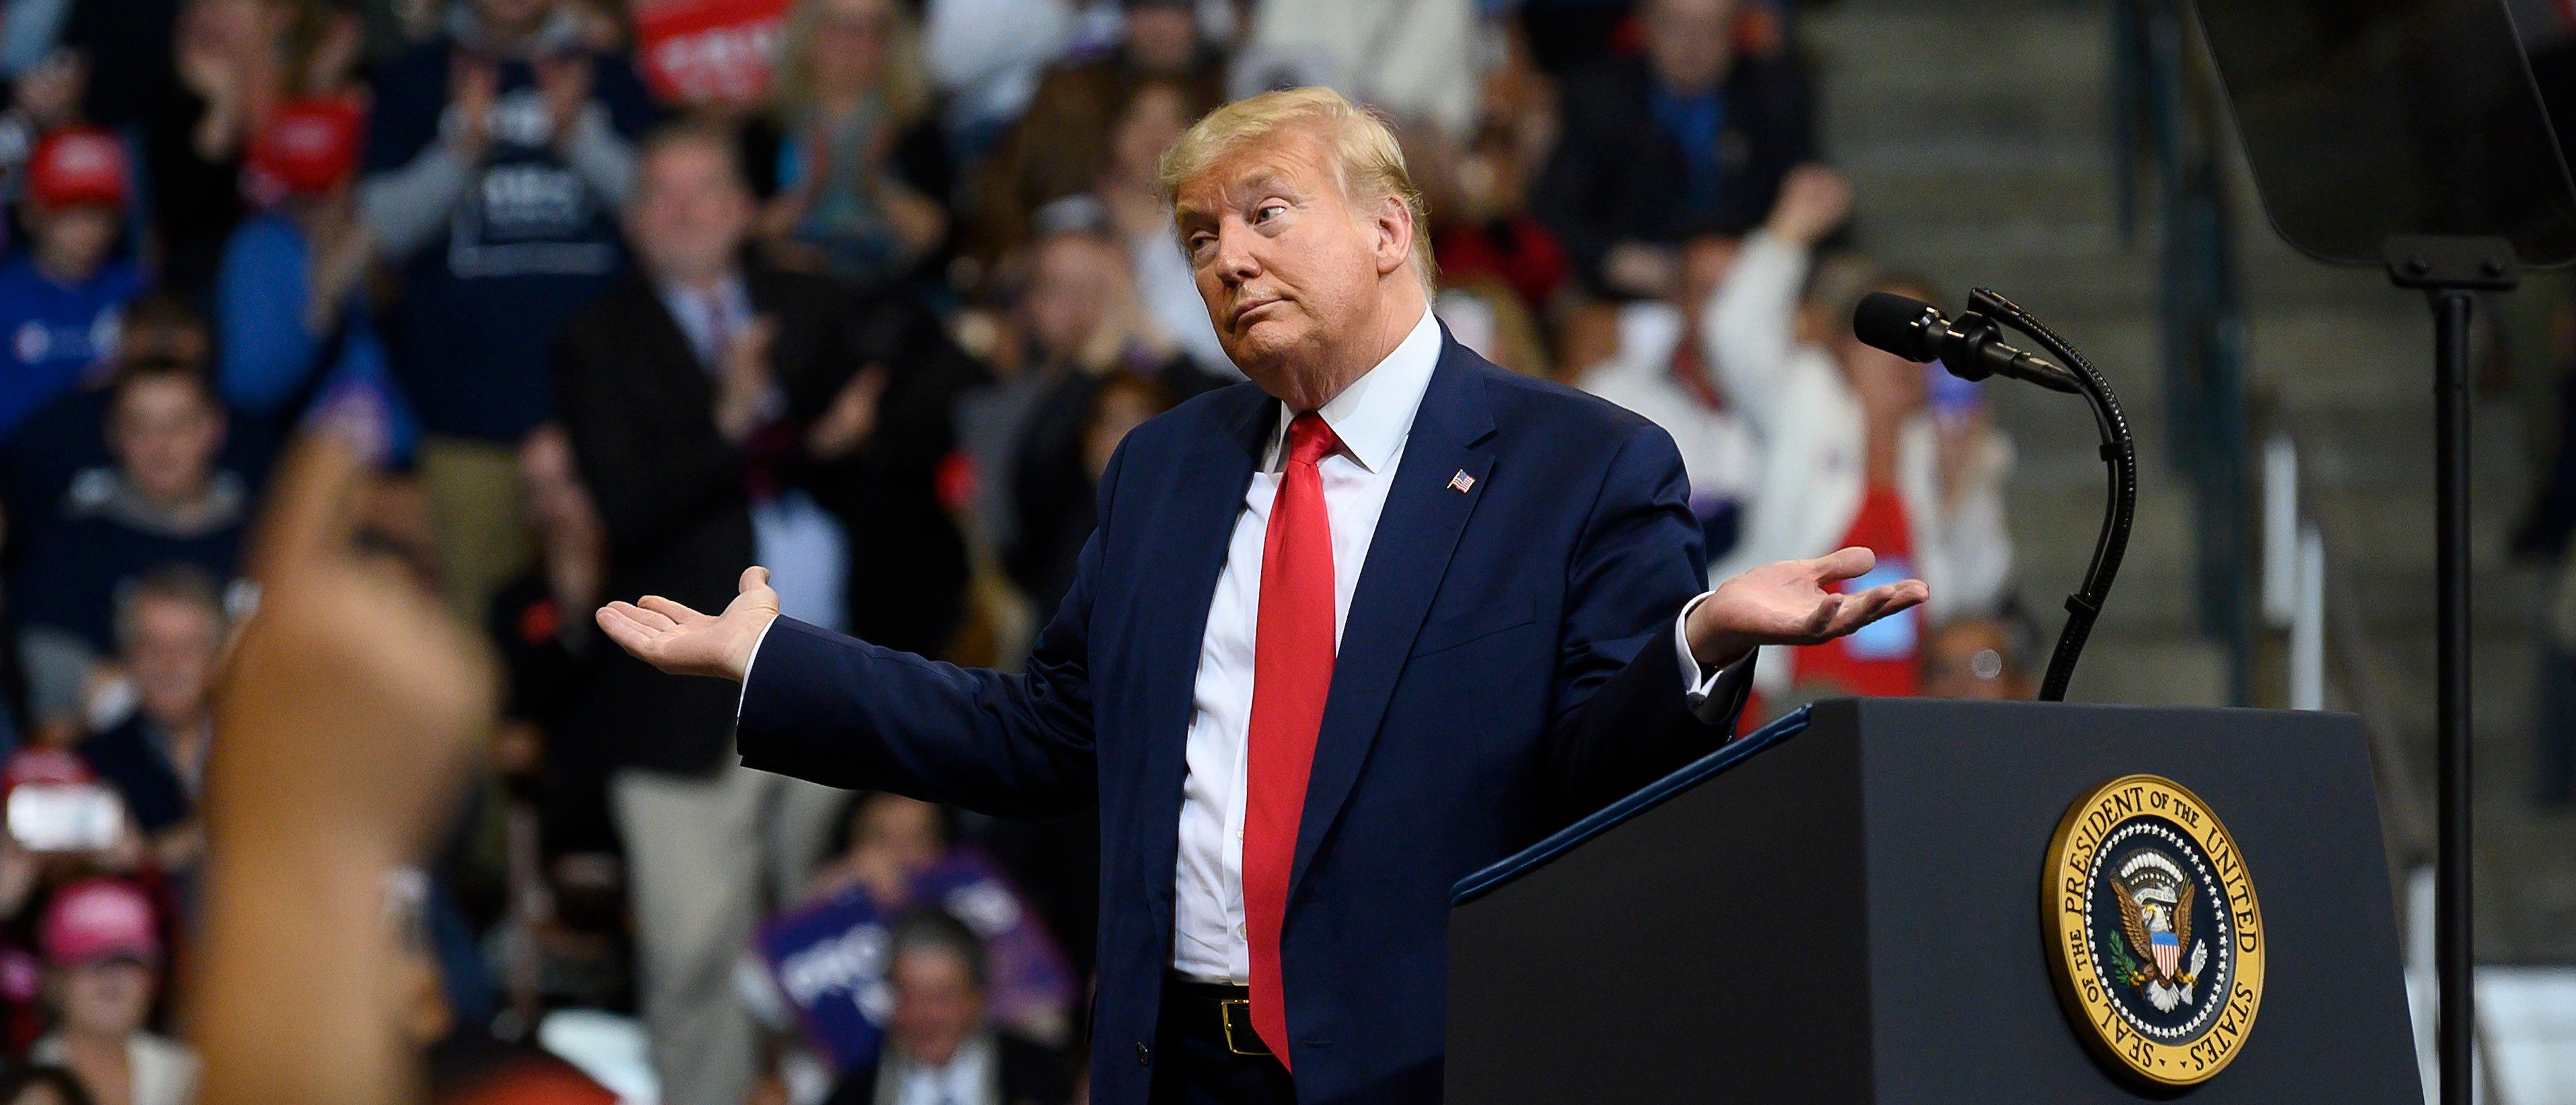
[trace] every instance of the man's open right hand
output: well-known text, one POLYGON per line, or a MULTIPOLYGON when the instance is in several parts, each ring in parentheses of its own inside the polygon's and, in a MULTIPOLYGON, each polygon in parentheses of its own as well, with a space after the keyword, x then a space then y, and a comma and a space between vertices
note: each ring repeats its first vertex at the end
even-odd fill
POLYGON ((631 654, 668 673, 717 677, 739 682, 744 679, 762 634, 779 614, 779 601, 766 568, 754 566, 742 573, 739 594, 720 615, 709 616, 661 596, 645 596, 637 603, 613 602, 597 611, 596 621, 609 638, 631 654))

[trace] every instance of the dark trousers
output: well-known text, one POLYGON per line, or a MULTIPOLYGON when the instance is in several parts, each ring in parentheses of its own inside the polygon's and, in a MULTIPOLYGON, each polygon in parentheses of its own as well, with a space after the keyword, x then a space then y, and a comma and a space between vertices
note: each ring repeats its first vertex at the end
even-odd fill
POLYGON ((1211 998, 1211 988, 1172 979, 1165 984, 1157 1030, 1150 1105, 1295 1105, 1294 1083, 1286 1069, 1272 1056, 1234 1054, 1226 1041, 1221 1016, 1211 998))

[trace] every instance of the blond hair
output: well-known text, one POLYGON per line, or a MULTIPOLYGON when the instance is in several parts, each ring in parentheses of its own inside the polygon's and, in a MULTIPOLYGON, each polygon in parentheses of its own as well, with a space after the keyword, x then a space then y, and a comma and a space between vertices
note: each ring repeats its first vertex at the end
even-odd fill
POLYGON ((1306 87, 1267 92, 1223 105, 1199 119, 1159 161, 1157 178, 1164 201, 1171 204, 1182 186, 1240 152, 1280 133, 1302 133, 1324 145, 1343 195, 1355 208, 1389 198, 1398 199, 1410 211, 1413 227, 1410 261, 1427 297, 1437 292, 1437 267, 1433 258, 1425 198, 1409 175, 1402 148, 1392 128, 1378 114, 1325 87, 1306 87))
MULTIPOLYGON (((932 84, 919 54, 919 29, 901 0, 880 0, 885 26, 884 54, 874 90, 882 97, 889 130, 903 130, 928 114, 933 98, 932 84)), ((773 113, 792 125, 813 103, 811 48, 823 25, 838 17, 835 0, 805 0, 793 10, 778 40, 768 97, 773 113)))

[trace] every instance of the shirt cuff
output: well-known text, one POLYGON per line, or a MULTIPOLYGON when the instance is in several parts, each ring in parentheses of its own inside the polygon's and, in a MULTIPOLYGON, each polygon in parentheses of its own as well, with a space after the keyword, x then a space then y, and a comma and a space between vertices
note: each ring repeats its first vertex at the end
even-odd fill
POLYGON ((1745 656, 1722 668, 1710 668, 1698 662, 1691 648, 1686 630, 1688 615, 1714 592, 1704 592, 1685 604, 1676 620, 1674 637, 1688 708, 1703 723, 1714 725, 1727 723, 1741 706, 1758 650, 1747 651, 1745 656))
POLYGON ((752 670, 756 665, 759 654, 768 634, 776 625, 779 619, 776 615, 765 626, 756 640, 754 649, 746 664, 743 679, 737 700, 736 720, 738 725, 741 716, 743 703, 747 700, 747 692, 752 670))

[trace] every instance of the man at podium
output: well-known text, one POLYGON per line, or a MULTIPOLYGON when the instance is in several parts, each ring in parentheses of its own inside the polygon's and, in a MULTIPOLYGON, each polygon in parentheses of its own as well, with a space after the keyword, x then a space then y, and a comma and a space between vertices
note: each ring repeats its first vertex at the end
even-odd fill
POLYGON ((1867 549, 1759 567, 1702 595, 1703 557, 1680 457, 1664 431, 1601 400, 1498 369, 1451 339, 1427 308, 1433 273, 1420 200, 1389 128, 1334 92, 1303 88, 1237 101, 1201 119, 1162 162, 1178 234, 1225 350, 1251 381, 1198 398, 1133 430, 1100 480, 1098 523, 1071 590, 1019 676, 957 668, 780 618, 763 568, 746 570, 738 598, 715 616, 651 596, 602 608, 598 622, 622 647, 663 670, 743 681, 737 742, 745 764, 839 786, 883 789, 1003 816, 1046 817, 1098 805, 1103 849, 1097 995, 1091 1023, 1092 1100, 1104 1103, 1430 1102, 1440 1097, 1449 890, 1454 880, 1721 745, 1732 730, 1759 644, 1823 642, 1925 599, 1920 580, 1836 593, 1873 565, 1867 549))

